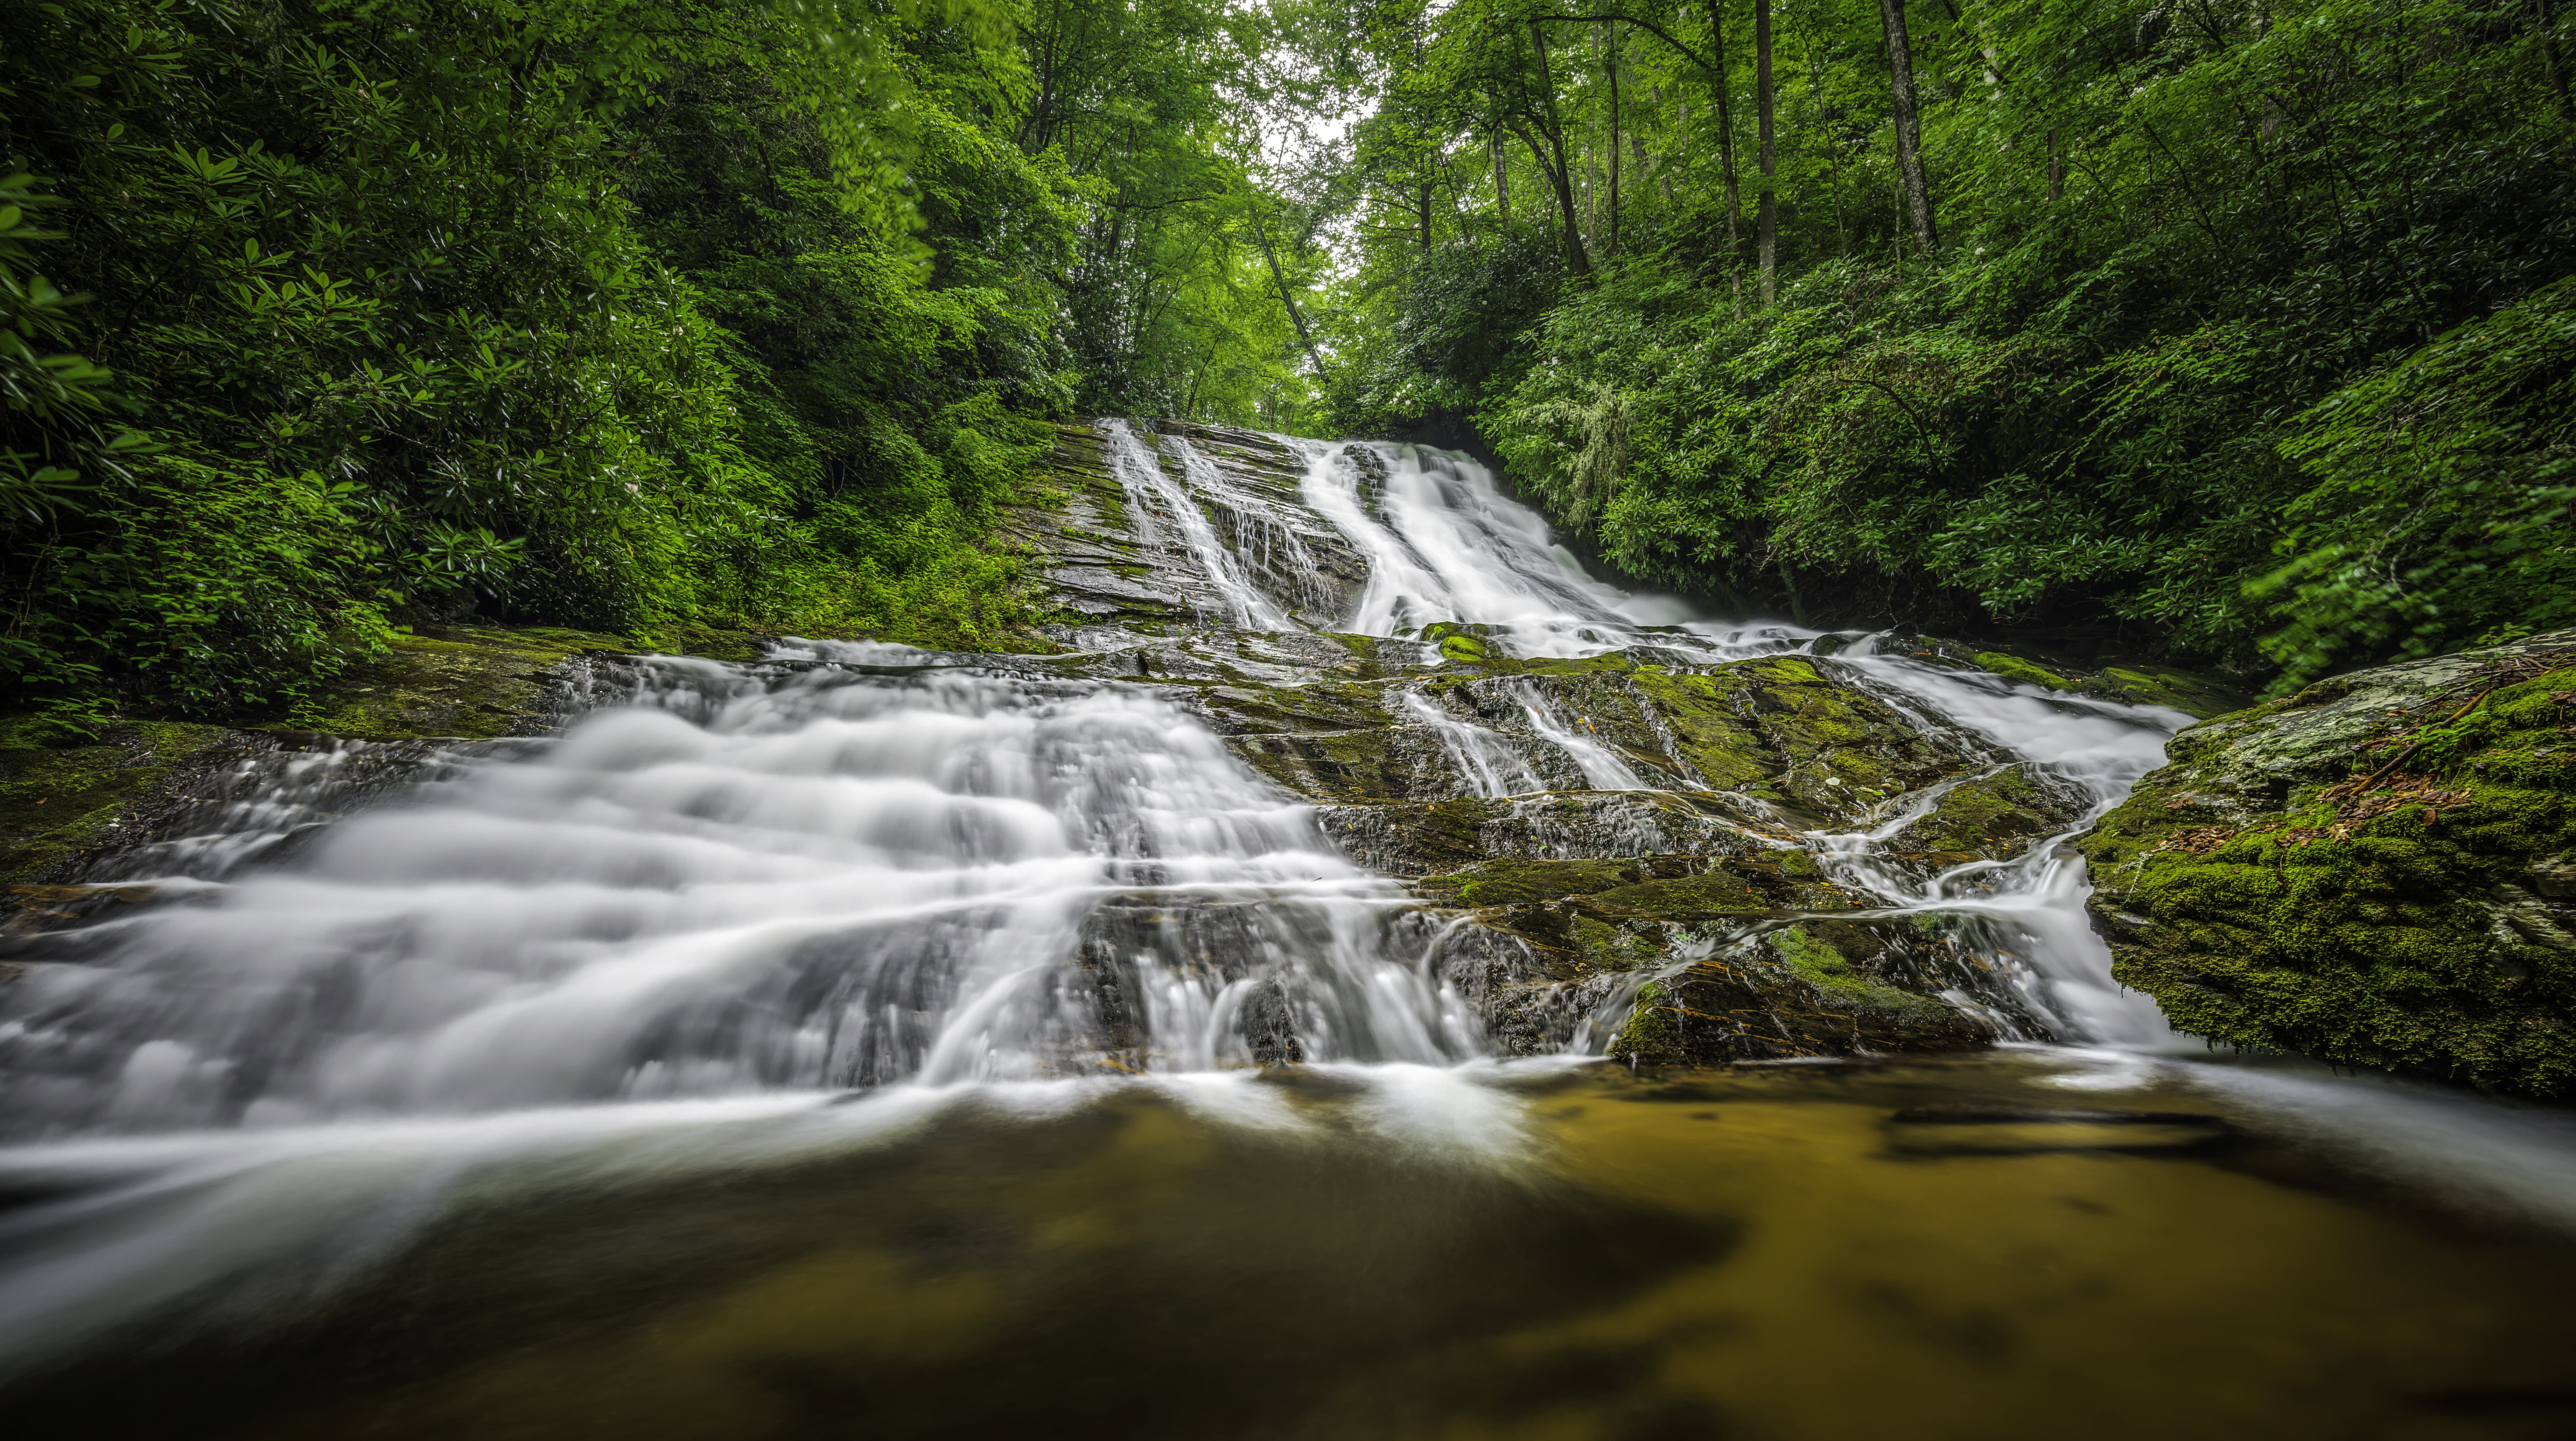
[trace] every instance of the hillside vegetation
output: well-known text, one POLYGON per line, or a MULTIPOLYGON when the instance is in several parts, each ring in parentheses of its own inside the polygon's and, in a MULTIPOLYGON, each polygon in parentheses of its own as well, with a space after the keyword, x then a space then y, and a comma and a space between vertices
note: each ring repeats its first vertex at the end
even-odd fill
POLYGON ((222 716, 290 711, 403 627, 459 617, 559 625, 673 646, 713 627, 1000 645, 1022 618, 1010 557, 980 543, 1062 414, 1188 409, 1253 422, 1297 398, 1274 281, 1250 235, 1262 195, 1245 177, 1237 114, 1262 92, 1260 26, 1216 4, 1065 0, 1040 13, 997 0, 488 0, 70 0, 0 7, 0 587, 0 662, 13 688, 75 730, 111 713, 222 716))
POLYGON ((742 633, 860 634, 978 648, 1034 642, 996 507, 1026 497, 1053 419, 1123 414, 1480 443, 1561 523, 1631 574, 1734 610, 1836 624, 2111 628, 2128 647, 2264 672, 2286 688, 2335 669, 2576 622, 2570 427, 2576 424, 2576 106, 2549 1, 1728 0, 1688 6, 1501 0, 870 0, 61 0, 0 10, 0 675, 70 732, 109 717, 291 716, 407 626, 553 625, 659 647, 742 633))
POLYGON ((1307 178, 1357 204, 1358 262, 1324 321, 1339 343, 1328 403, 1348 431, 1476 429, 1553 513, 1634 574, 1760 609, 1841 623, 2113 625, 2182 656, 2276 669, 2284 686, 2353 662, 2532 632, 2576 619, 2569 550, 2576 409, 2576 111, 2548 3, 2123 0, 1739 0, 1685 7, 1466 0, 1377 5, 1352 52, 1376 103, 1342 166, 1307 178))

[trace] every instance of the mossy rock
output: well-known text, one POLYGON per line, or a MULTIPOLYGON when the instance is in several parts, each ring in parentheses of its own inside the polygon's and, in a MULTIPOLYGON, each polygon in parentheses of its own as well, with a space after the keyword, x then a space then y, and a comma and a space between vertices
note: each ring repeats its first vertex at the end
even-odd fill
POLYGON ((1391 728, 1255 734, 1230 737, 1227 745, 1263 774, 1293 794, 1322 801, 1350 803, 1444 799, 1450 794, 1451 780, 1438 755, 1436 743, 1418 739, 1403 729, 1391 728))
POLYGON ((431 629, 396 637, 387 653, 345 675, 328 698, 298 711, 282 728, 367 740, 442 738, 486 739, 547 729, 557 718, 546 693, 564 662, 587 653, 623 653, 633 649, 618 637, 551 628, 453 628, 431 629))
POLYGON ((1984 651, 1975 653, 1970 657, 1976 665, 1991 672, 2056 690, 2074 692, 2080 690, 2080 682, 2050 670, 2034 662, 2006 652, 1984 651))
POLYGON ((1352 859, 1382 873, 1404 877, 1447 875, 1489 860, 1584 860, 1670 854, 1747 856, 1769 852, 1703 798, 1660 793, 1568 791, 1502 800, 1455 798, 1413 802, 1327 805, 1320 813, 1324 830, 1352 859))
POLYGON ((2092 919, 2111 944, 2116 978, 2154 997, 2178 1030, 2239 1046, 2316 1056, 2340 1064, 2431 1073, 2523 1095, 2558 1096, 2576 1091, 2576 901, 2559 870, 2576 850, 2576 630, 2491 649, 2356 673, 2178 735, 2163 767, 2078 843, 2093 865, 2092 919))
POLYGON ((1933 864, 1957 864, 1974 859, 2003 860, 2022 853, 2037 837, 2080 820, 2086 808, 2078 798, 2062 794, 2043 783, 2026 763, 1962 782, 1942 794, 1929 813, 1890 836, 1888 849, 1897 855, 1914 854, 1933 864))
POLYGON ((2099 686, 2090 689, 2109 691, 2109 698, 2125 700, 2135 704, 2159 706, 2205 720, 2256 705, 2258 698, 2252 691, 2208 673, 2142 663, 2105 665, 2098 673, 2099 686))
MULTIPOLYGON (((552 686, 573 657, 628 650, 621 638, 566 630, 457 627, 397 636, 386 654, 350 671, 332 693, 281 720, 241 726, 140 721, 110 725, 91 744, 48 744, 50 726, 36 717, 0 718, 0 881, 25 882, 79 870, 85 856, 126 844, 128 821, 171 800, 172 787, 206 766, 230 761, 258 747, 313 734, 359 740, 481 739, 542 732, 563 719, 552 686)), ((705 651, 749 643, 740 633, 700 631, 664 640, 705 651)))
POLYGON ((1521 907, 1536 903, 1582 899, 1576 910, 1600 920, 1662 920, 1718 914, 1761 912, 1806 899, 1777 868, 1737 858, 1694 855, 1654 855, 1599 859, 1499 859, 1414 882, 1414 893, 1442 903, 1475 908, 1521 907))
POLYGON ((1617 890, 1649 879, 1654 861, 1674 862, 1680 858, 1643 859, 1505 860, 1489 861, 1452 874, 1426 878, 1414 885, 1415 893, 1457 905, 1475 907, 1519 904, 1617 890))
POLYGON ((1423 642, 1434 644, 1444 662, 1479 665, 1501 658, 1494 655, 1487 639, 1479 628, 1464 623, 1443 621, 1424 626, 1418 634, 1423 642))
POLYGON ((1792 926, 1767 933, 1760 940, 1773 956, 1828 1005, 1860 1011, 1877 1011, 1917 1022, 1939 1022, 1953 1013, 1945 1004, 1887 983, 1854 963, 1855 956, 1873 959, 1879 947, 1876 937, 1862 928, 1848 924, 1792 926))
POLYGON ((50 725, 36 716, 0 718, 0 881, 18 883, 36 881, 86 851, 109 843, 128 806, 157 792, 175 776, 223 746, 234 733, 220 726, 141 721, 108 726, 92 744, 49 745, 50 725))
POLYGON ((1733 941, 1706 958, 1640 987, 1631 1015, 1608 1047, 1611 1054, 1647 1064, 1701 1066, 1801 1058, 1949 1052, 1990 1045, 1996 1035, 1989 1024, 1894 983, 1881 972, 1911 970, 1903 952, 1920 941, 1901 923, 1808 922, 1733 941))
POLYGON ((1654 708, 1675 759, 1717 790, 1737 790, 1823 818, 1856 816, 1880 800, 1957 773, 1960 758, 1930 743, 1888 705, 1796 657, 1771 657, 1693 672, 1633 672, 1625 681, 1654 708))
POLYGON ((1985 1044, 1992 1032, 1934 997, 1933 992, 1959 982, 1960 952, 1906 919, 1847 921, 1814 914, 1818 908, 1858 910, 1856 901, 1819 880, 1803 879, 1769 858, 1666 856, 1570 861, 1493 861, 1415 883, 1415 893, 1437 904, 1476 907, 1470 930, 1519 944, 1528 960, 1511 971, 1518 985, 1493 987, 1495 944, 1480 940, 1467 948, 1480 959, 1492 1022, 1507 1035, 1540 1034, 1567 994, 1583 995, 1640 972, 1661 973, 1645 984, 1614 1050, 1663 1064, 1710 1064, 1753 1059, 1955 1049, 1985 1044))
POLYGON ((1971 644, 1935 637, 1904 638, 1897 649, 1913 658, 1946 668, 1978 669, 2060 692, 2129 704, 2158 706, 2204 720, 2252 706, 2258 699, 2251 689, 2221 674, 2104 654, 2084 661, 2034 645, 2011 641, 1971 644))

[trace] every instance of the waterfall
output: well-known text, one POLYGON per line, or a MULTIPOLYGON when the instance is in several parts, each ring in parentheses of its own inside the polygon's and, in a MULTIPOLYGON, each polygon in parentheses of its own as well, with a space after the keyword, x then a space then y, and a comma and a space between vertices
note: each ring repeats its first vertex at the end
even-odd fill
MULTIPOLYGON (((659 661, 558 740, 454 751, 405 799, 320 828, 282 865, 248 864, 281 834, 292 784, 272 784, 208 829, 235 838, 162 857, 192 878, 189 902, 41 939, 40 966, 0 995, 0 1114, 19 1133, 298 1122, 804 1089, 1220 1067, 1275 1060, 1452 1063, 1486 1050, 1475 1012, 1436 974, 1433 939, 1399 886, 1348 862, 1321 836, 1312 807, 1283 798, 1172 698, 1136 684, 860 643, 801 642, 759 665, 659 661)), ((1696 665, 1811 648, 1814 631, 1717 625, 1594 580, 1474 461, 1411 447, 1290 442, 1306 465, 1293 502, 1238 485, 1185 437, 1173 441, 1185 488, 1135 427, 1100 427, 1139 539, 1205 582, 1217 619, 1254 630, 1302 631, 1210 522, 1208 506, 1294 571, 1315 569, 1301 534, 1339 536, 1370 563, 1348 627, 1391 637, 1433 620, 1475 621, 1506 654, 1564 658, 1621 648, 1696 665)), ((1877 859, 1881 844, 1938 797, 1921 792, 1867 830, 1799 836, 1839 882, 1883 904, 1966 928, 2064 1038, 2145 1043, 2163 1034, 2150 1006, 2119 993, 2081 911, 2082 870, 2049 838, 2020 856, 1916 878, 1877 859)), ((1947 672, 1864 642, 1813 662, 2103 808, 2158 759, 2172 717, 2042 692, 1996 676, 1947 672)), ((1430 734, 1467 794, 1532 797, 1577 774, 1590 792, 1654 791, 1637 769, 1527 682, 1490 678, 1440 691, 1399 687, 1394 711, 1430 734)))
MULTIPOLYGON (((1957 923, 2062 1039, 2140 1045, 2168 1043, 2172 1036, 2152 1002, 2111 982, 2109 953, 2083 914, 2083 867, 2061 844, 2125 796, 2136 779, 2162 762, 2165 739, 2190 718, 2180 713, 2073 697, 1998 676, 1939 669, 1864 637, 1812 662, 1876 693, 1923 726, 1966 732, 2085 801, 2082 819, 2009 861, 1972 861, 1920 883, 1878 861, 1883 844, 1937 801, 1940 788, 1912 797, 1867 832, 1808 832, 1799 843, 1822 859, 1837 880, 1895 910, 1957 923)), ((1293 442, 1308 462, 1302 497, 1370 559, 1369 581, 1350 624, 1362 632, 1395 636, 1439 620, 1474 620, 1518 656, 1581 657, 1619 648, 1703 665, 1814 647, 1824 632, 1782 624, 1747 626, 1696 620, 1676 601, 1625 593, 1588 575, 1535 512, 1504 495, 1490 471, 1466 457, 1408 446, 1293 442), (1371 473, 1384 476, 1373 506, 1362 492, 1371 473)), ((1635 790, 1646 784, 1608 748, 1572 730, 1525 687, 1515 693, 1534 735, 1569 755, 1594 790, 1635 790)), ((1467 735, 1443 715, 1443 740, 1491 796, 1499 739, 1467 735)))
MULTIPOLYGON (((2067 837, 2124 796, 2183 718, 1944 666, 1894 638, 1712 620, 1593 578, 1472 459, 1432 451, 1106 424, 1075 566, 1154 575, 1055 631, 1086 650, 1016 657, 786 639, 755 661, 600 659, 554 705, 559 734, 485 743, 251 743, 229 773, 192 779, 185 819, 91 872, 142 902, 1 942, 22 967, 0 1004, 0 1404, 47 1434, 696 1437, 808 1434, 1365 1434, 1838 1435, 1871 1429, 1889 1376, 1933 1397, 1941 1434, 2048 1430, 2098 1394, 2126 1418, 2184 1374, 2205 1386, 2139 1425, 2161 1433, 2218 1417, 2293 1435, 2318 1396, 2349 1400, 2312 1434, 2364 1431, 2432 1395, 2556 1407, 2559 1233, 2576 1227, 2576 1135, 2554 1111, 2175 1050, 2153 1007, 2113 985, 2067 837), (1910 1025, 1954 1023, 1928 992, 2025 1046, 1837 1066, 1593 1064, 1656 981, 1695 1007, 1789 935, 1881 940, 1910 1025), (1862 710, 1895 779, 1861 797, 1747 711, 1814 699, 1862 710), (1970 861, 1923 846, 1968 788, 2013 795, 2029 843, 1970 861), (1706 907, 1548 890, 1562 876, 1659 895, 1732 895, 1706 907), (2458 1246, 2432 1245, 2444 1207, 2476 1220, 2458 1246), (1696 684, 1746 724, 1670 700, 1696 684), (1765 781, 1709 735, 1743 733, 1765 781), (2235 1283, 2270 1310, 2208 1306, 2235 1283)), ((1806 981, 1782 975, 1698 1015, 1787 1035, 1806 981)))
POLYGON ((1283 803, 1193 718, 1136 688, 930 667, 893 677, 825 666, 667 668, 530 759, 477 764, 418 798, 341 824, 295 868, 240 875, 208 900, 58 937, 61 958, 0 993, 0 1113, 17 1129, 292 1123, 340 1116, 469 1112, 558 1103, 1122 1070, 1193 1069, 1265 1059, 1450 1062, 1480 1051, 1476 1027, 1455 996, 1425 975, 1400 933, 1401 891, 1333 854, 1304 806, 1283 803))
POLYGON ((1493 730, 1452 716, 1435 701, 1416 691, 1405 691, 1398 700, 1406 717, 1433 730, 1454 770, 1469 784, 1469 794, 1488 798, 1498 798, 1543 789, 1543 782, 1531 767, 1493 730))
MULTIPOLYGON (((40 968, 0 1001, 0 1102, 18 1129, 284 1123, 352 1114, 453 1113, 552 1103, 1132 1069, 1192 1069, 1266 1058, 1451 1061, 1482 1049, 1469 1011, 1426 970, 1398 888, 1351 865, 1192 718, 1144 689, 953 667, 866 674, 831 662, 882 662, 900 648, 809 644, 810 669, 669 665, 648 669, 636 692, 531 756, 476 759, 419 798, 336 827, 297 867, 228 878, 202 900, 58 938, 91 965, 40 968)), ((1644 645, 1712 662, 1802 645, 1812 632, 1650 624, 1673 610, 1594 582, 1472 461, 1398 447, 1366 448, 1387 478, 1373 516, 1357 493, 1362 447, 1307 445, 1306 500, 1373 562, 1354 624, 1391 634, 1402 618, 1486 618, 1504 644, 1557 656, 1644 645)), ((2150 1009, 2117 993, 2082 914, 2080 869, 2048 845, 1918 882, 1874 862, 1874 848, 1934 797, 1866 832, 1807 838, 1841 880, 1897 908, 1977 919, 2025 938, 1993 942, 2028 974, 2032 999, 2071 1036, 2139 1042, 2159 1034, 2150 1009)), ((1998 677, 1954 675, 1860 645, 1831 662, 1935 724, 1964 727, 2107 806, 2159 755, 2163 728, 2128 708, 2043 695, 1998 677)), ((1130 426, 1108 425, 1111 459, 1149 541, 1170 524, 1237 624, 1292 628, 1130 426)), ((1399 698, 1479 796, 1525 795, 1547 787, 1510 739, 1413 690, 1399 698)), ((1525 685, 1505 686, 1533 739, 1570 759, 1591 790, 1646 790, 1636 771, 1525 685)), ((1256 496, 1217 496, 1237 516, 1261 514, 1256 496)), ((1184 447, 1187 474, 1217 469, 1184 447)))
POLYGON ((1166 473, 1159 458, 1128 421, 1106 418, 1099 423, 1109 461, 1122 486, 1141 538, 1148 543, 1162 543, 1161 523, 1167 520, 1178 530, 1180 545, 1177 554, 1164 544, 1167 561, 1195 571, 1215 590, 1227 621, 1243 628, 1277 631, 1295 628, 1295 622, 1250 579, 1240 556, 1219 537, 1198 499, 1166 473))

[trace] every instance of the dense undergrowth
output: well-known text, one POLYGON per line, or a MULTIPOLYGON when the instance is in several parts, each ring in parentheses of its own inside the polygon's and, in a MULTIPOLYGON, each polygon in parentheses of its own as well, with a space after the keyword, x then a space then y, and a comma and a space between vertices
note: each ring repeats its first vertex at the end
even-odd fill
POLYGON ((853 634, 976 647, 1027 637, 1014 557, 985 539, 1051 436, 1041 419, 1171 396, 1244 420, 1288 370, 1240 316, 1269 280, 1227 227, 1247 201, 1209 76, 1240 62, 1210 9, 1067 3, 1038 18, 1005 0, 481 0, 69 0, 0 8, 0 548, 0 673, 74 729, 109 715, 278 715, 308 700, 402 627, 458 619, 569 626, 667 646, 710 631, 853 634), (1218 377, 1164 362, 1222 342, 1255 353, 1218 377), (1216 216, 1159 202, 1193 185, 1234 207, 1216 216), (1181 58, 1154 43, 1193 25, 1201 47, 1181 58), (1075 332, 1077 314, 1116 330, 1125 350, 1075 332))
POLYGON ((1592 7, 1578 26, 1548 7, 1484 0, 1383 31, 1384 101, 1361 164, 1392 197, 1411 181, 1456 192, 1438 217, 1392 206, 1332 319, 1345 344, 1328 398, 1338 424, 1359 433, 1469 419, 1533 493, 1629 572, 1755 610, 1839 623, 2113 625, 2184 657, 2276 670, 2285 689, 2332 668, 2562 625, 2576 614, 2570 459, 2576 401, 2576 125, 2549 8, 2512 4, 2314 0, 2265 7, 2074 0, 1916 7, 1909 20, 1930 208, 1919 223, 1905 204, 1882 8, 1808 0, 1773 5, 1778 141, 1775 304, 1763 304, 1749 7, 1592 7))

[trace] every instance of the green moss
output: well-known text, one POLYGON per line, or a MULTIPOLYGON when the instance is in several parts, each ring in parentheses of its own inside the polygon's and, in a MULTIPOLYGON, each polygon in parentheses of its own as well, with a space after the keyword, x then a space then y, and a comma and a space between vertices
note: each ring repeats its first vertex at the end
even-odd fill
POLYGON ((1673 1005, 1669 987, 1663 982, 1649 982, 1638 990, 1633 1011, 1607 1050, 1613 1057, 1634 1057, 1643 1062, 1669 1064, 1687 1057, 1680 1012, 1673 1005))
POLYGON ((1261 772, 1290 791, 1318 799, 1349 803, 1377 803, 1409 799, 1427 779, 1421 768, 1398 753, 1386 729, 1351 729, 1236 736, 1228 744, 1261 772))
POLYGON ((1594 894, 1634 884, 1646 874, 1636 862, 1625 860, 1533 860, 1496 859, 1450 875, 1427 878, 1416 884, 1417 891, 1468 906, 1512 905, 1594 894))
POLYGON ((327 697, 296 710, 282 727, 364 739, 389 740, 435 737, 489 738, 507 734, 545 711, 544 690, 552 669, 573 656, 592 650, 620 652, 632 649, 621 637, 554 629, 445 628, 396 637, 387 654, 351 671, 327 697))
POLYGON ((1571 941, 1588 969, 1622 972, 1661 961, 1665 950, 1660 938, 1590 916, 1577 914, 1569 927, 1571 941))
POLYGON ((1652 856, 1616 859, 1562 860, 1495 859, 1449 875, 1430 877, 1416 883, 1416 893, 1456 904, 1480 907, 1524 905, 1544 901, 1577 900, 1582 911, 1598 919, 1652 919, 1765 909, 1770 905, 1732 860, 1694 856, 1652 856))
POLYGON ((1602 891, 1591 898, 1591 905, 1606 911, 1663 916, 1692 916, 1706 913, 1763 909, 1768 904, 1742 875, 1718 866, 1696 876, 1649 880, 1602 891))
POLYGON ((1846 1005, 1931 1019, 1945 1018, 1954 1014, 1940 1002, 1890 986, 1856 969, 1838 947, 1800 927, 1794 926, 1770 933, 1763 939, 1773 954, 1826 999, 1846 1005))
POLYGON ((2201 674, 2164 667, 2142 665, 2131 667, 2105 667, 2099 674, 2118 689, 2122 698, 2137 703, 2170 708, 2203 720, 2243 709, 2256 701, 2251 693, 2201 674))
POLYGON ((1777 772, 1779 766, 1758 732, 1746 719, 1745 684, 1732 674, 1674 673, 1631 673, 1629 683, 1655 709, 1672 737, 1676 758, 1694 769, 1716 790, 1739 789, 1757 785, 1777 772))
POLYGON ((2081 814, 2049 794, 2023 767, 2016 766, 1956 785, 1942 795, 1932 811, 1894 837, 1896 849, 2002 858, 2019 852, 2030 839, 2057 824, 2072 821, 2081 814))
POLYGON ((2474 672, 2415 708, 2381 705, 2369 673, 2212 731, 2151 777, 2080 844, 2094 866, 2096 923, 2112 944, 2116 978, 2153 996, 2177 1029, 2239 1046, 2312 1055, 2342 1064, 2427 1071, 2541 1097, 2576 1091, 2576 911, 2545 867, 2576 843, 2576 759, 2565 727, 2576 717, 2552 698, 2576 685, 2576 671, 2559 671, 2496 690, 2465 716, 2456 712, 2478 682, 2474 672), (2385 739, 2356 752, 2350 731, 2325 731, 2331 746, 2273 734, 2287 727, 2320 728, 2313 712, 2349 695, 2368 701, 2356 714, 2385 739), (2239 798, 2272 794, 2242 771, 2253 759, 2285 756, 2309 766, 2275 805, 2247 808, 2239 798), (2365 774, 2384 782, 2362 790, 2326 784, 2365 774))
POLYGON ((1972 658, 1976 665, 1991 672, 2057 690, 2072 691, 2079 689, 2078 683, 2025 659, 2007 653, 1990 651, 1975 653, 1972 658))
POLYGON ((216 726, 147 722, 110 726, 94 744, 58 747, 33 743, 46 729, 40 717, 24 716, 0 720, 0 880, 22 882, 34 879, 82 849, 100 842, 129 804, 152 793, 184 765, 230 734, 216 726))

